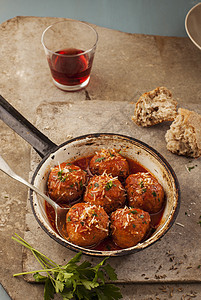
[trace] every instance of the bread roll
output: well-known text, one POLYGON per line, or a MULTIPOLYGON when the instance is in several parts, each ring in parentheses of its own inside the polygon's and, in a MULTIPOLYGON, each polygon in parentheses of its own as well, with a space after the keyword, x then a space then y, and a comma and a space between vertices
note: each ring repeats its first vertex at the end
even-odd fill
POLYGON ((175 117, 177 114, 177 101, 172 98, 172 93, 165 87, 157 87, 157 88, 149 92, 145 93, 140 97, 135 106, 134 116, 132 118, 133 121, 139 126, 147 127, 150 126, 160 123, 164 121, 173 121, 175 117))
POLYGON ((183 155, 189 157, 197 158, 201 156, 201 115, 195 112, 187 110, 188 109, 179 108, 177 116, 174 121, 171 125, 165 136, 166 141, 168 150, 179 155, 183 155))

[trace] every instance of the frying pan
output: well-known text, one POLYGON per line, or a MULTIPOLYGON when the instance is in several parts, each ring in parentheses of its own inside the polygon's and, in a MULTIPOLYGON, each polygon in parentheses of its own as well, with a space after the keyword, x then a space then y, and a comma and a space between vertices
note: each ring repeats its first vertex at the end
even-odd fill
POLYGON ((57 145, 35 127, 27 120, 0 95, 0 119, 2 120, 30 144, 41 157, 41 161, 38 165, 32 177, 31 183, 45 193, 46 189, 46 184, 50 168, 65 161, 72 161, 87 156, 92 155, 97 151, 103 148, 113 148, 120 149, 123 156, 133 159, 146 168, 149 172, 153 174, 162 185, 165 191, 166 197, 166 203, 163 215, 158 227, 154 233, 146 240, 132 247, 120 250, 106 251, 102 251, 91 249, 87 249, 70 243, 55 232, 48 219, 45 210, 45 202, 39 198, 31 189, 29 195, 32 211, 37 221, 43 230, 58 243, 74 251, 82 251, 84 254, 94 256, 120 256, 130 254, 145 249, 159 240, 169 229, 173 224, 179 211, 180 201, 180 190, 178 181, 174 171, 164 157, 154 149, 143 142, 131 137, 123 135, 111 133, 97 133, 80 136, 67 141, 61 145, 57 145))

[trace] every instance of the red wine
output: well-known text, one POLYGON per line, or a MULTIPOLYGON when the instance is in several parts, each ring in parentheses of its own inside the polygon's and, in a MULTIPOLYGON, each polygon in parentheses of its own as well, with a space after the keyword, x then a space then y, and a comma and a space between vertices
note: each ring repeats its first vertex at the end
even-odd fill
POLYGON ((93 56, 93 54, 91 58, 89 58, 88 54, 80 54, 85 52, 83 51, 78 49, 70 48, 68 49, 60 50, 56 52, 60 55, 54 54, 53 55, 51 61, 49 58, 49 63, 52 75, 55 81, 56 81, 60 84, 70 86, 77 85, 81 84, 87 80, 90 74, 91 66, 92 66, 93 56))

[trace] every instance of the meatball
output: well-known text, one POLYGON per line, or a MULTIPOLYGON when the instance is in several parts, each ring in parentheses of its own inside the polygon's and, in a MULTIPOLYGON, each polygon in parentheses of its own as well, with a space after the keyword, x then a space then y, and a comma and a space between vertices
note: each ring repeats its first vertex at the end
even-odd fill
POLYGON ((136 208, 140 208, 150 213, 156 213, 160 211, 163 205, 164 201, 164 192, 163 188, 156 178, 155 178, 149 173, 140 172, 138 173, 129 175, 127 179, 126 178, 126 183, 125 187, 127 192, 129 206, 136 208))
POLYGON ((101 206, 91 205, 87 203, 78 203, 71 207, 67 214, 66 219, 66 227, 69 241, 80 246, 86 247, 90 247, 94 246, 98 244, 108 236, 109 228, 109 218, 107 214, 101 206))
POLYGON ((123 179, 127 177, 129 173, 129 165, 126 159, 116 151, 113 149, 108 150, 104 149, 100 150, 102 151, 96 153, 96 154, 91 160, 89 165, 90 171, 94 174, 100 175, 106 172, 114 177, 118 176, 120 178, 118 179, 123 179))
POLYGON ((101 175, 96 175, 91 178, 87 186, 84 196, 84 201, 89 203, 91 204, 98 205, 102 206, 107 213, 110 213, 116 209, 124 206, 126 199, 125 189, 117 177, 111 177, 113 176, 106 174, 108 173, 104 173, 101 175))
POLYGON ((82 194, 84 192, 84 188, 83 188, 86 183, 87 179, 87 173, 77 166, 69 163, 63 163, 58 165, 51 169, 47 183, 47 190, 49 195, 51 199, 58 203, 63 203, 67 204, 78 199, 82 194))
POLYGON ((122 248, 126 248, 134 246, 138 243, 144 238, 150 227, 150 221, 151 221, 149 213, 144 211, 140 209, 134 209, 126 207, 125 208, 114 211, 111 215, 111 231, 114 242, 120 247, 122 248))

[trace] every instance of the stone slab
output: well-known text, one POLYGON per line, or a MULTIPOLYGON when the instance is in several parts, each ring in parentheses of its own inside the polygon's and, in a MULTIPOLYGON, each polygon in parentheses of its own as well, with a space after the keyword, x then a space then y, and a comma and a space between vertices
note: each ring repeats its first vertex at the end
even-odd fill
MULTIPOLYGON (((110 132, 128 135, 141 140, 153 147, 163 155, 167 159, 174 169, 178 177, 181 188, 181 207, 180 212, 175 224, 161 240, 150 247, 140 252, 124 257, 110 258, 110 262, 117 272, 119 282, 123 283, 164 282, 201 282, 200 270, 198 267, 201 262, 201 247, 199 218, 201 214, 201 188, 200 184, 201 158, 191 162, 186 158, 177 156, 169 152, 166 148, 166 143, 164 139, 165 132, 169 127, 170 123, 166 123, 155 126, 151 128, 140 128, 130 120, 134 110, 134 104, 130 102, 120 101, 115 103, 111 101, 106 102, 99 100, 88 100, 74 103, 43 103, 37 108, 36 125, 44 133, 53 141, 59 144, 70 138, 89 133, 98 132, 110 132), (187 167, 190 165, 197 166, 189 172, 187 167)), ((26 217, 26 224, 25 239, 34 245, 49 257, 62 263, 69 260, 75 253, 58 244, 43 232, 36 221, 30 209, 28 199, 28 211, 26 217)), ((26 271, 37 269, 37 263, 33 257, 25 249, 25 254, 23 262, 23 270, 26 271)), ((32 150, 31 161, 31 165, 33 172, 40 159, 36 153, 32 150)), ((191 109, 201 113, 200 106, 191 104, 191 109)), ((101 259, 95 258, 87 258, 97 263, 101 259)), ((32 275, 25 278, 29 281, 33 280, 32 275)))

